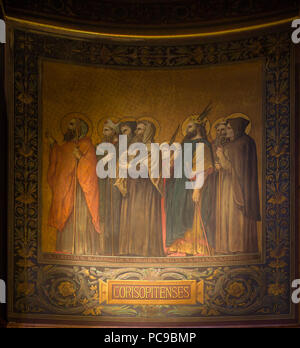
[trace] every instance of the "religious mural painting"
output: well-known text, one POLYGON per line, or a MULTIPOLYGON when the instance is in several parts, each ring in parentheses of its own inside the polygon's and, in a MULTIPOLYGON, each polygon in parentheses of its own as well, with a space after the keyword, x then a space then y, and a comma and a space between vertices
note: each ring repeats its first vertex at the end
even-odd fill
MULTIPOLYGON (((43 80, 43 113, 44 136, 43 158, 44 200, 42 228, 43 249, 63 259, 63 255, 86 256, 109 256, 132 257, 156 258, 167 258, 202 257, 235 256, 236 260, 255 255, 258 259, 262 249, 261 216, 261 172, 263 131, 262 78, 262 61, 249 62, 231 67, 230 74, 227 66, 218 66, 216 75, 209 69, 172 70, 164 73, 147 71, 106 70, 65 64, 43 61, 42 66, 46 76, 43 80), (97 146, 102 143, 114 145, 117 165, 121 167, 119 141, 121 135, 126 136, 127 146, 137 143, 144 143, 149 151, 148 161, 151 162, 151 144, 158 143, 181 146, 189 143, 192 147, 192 157, 194 164, 201 159, 196 157, 196 144, 204 143, 204 183, 200 189, 187 189, 185 175, 185 159, 181 161, 181 176, 174 175, 175 151, 170 160, 171 172, 167 178, 152 178, 149 167, 149 178, 97 177, 97 164, 101 159, 110 160, 105 155, 97 156, 97 146), (240 94, 236 105, 227 102, 228 95, 240 94), (54 101, 48 96, 55 95, 58 84, 61 91, 54 101), (251 131, 258 140, 259 149, 251 135, 251 131), (249 82, 255 92, 249 93, 249 82), (98 92, 91 95, 91 88, 98 92), (241 81, 247 81, 242 89, 241 81), (83 77, 77 79, 78 71, 83 77), (79 87, 70 91, 72 85, 79 87), (132 87, 133 76, 136 80, 132 87), (86 84, 85 90, 80 84, 86 84), (126 102, 119 101, 126 98, 126 102), (91 78, 96 73, 97 77, 91 78)), ((131 157, 124 165, 128 168, 131 157)), ((163 170, 161 161, 159 171, 163 170)))
MULTIPOLYGON (((107 44, 97 40, 74 39, 9 27, 9 35, 14 37, 11 54, 11 78, 10 129, 12 136, 10 151, 10 206, 15 213, 10 217, 10 280, 9 315, 11 319, 53 318, 88 321, 128 323, 137 321, 186 323, 221 322, 229 320, 260 320, 272 318, 283 320, 295 317, 290 305, 290 290, 286 285, 293 277, 295 257, 291 246, 294 239, 292 183, 292 146, 293 104, 291 89, 293 72, 291 66, 292 53, 287 32, 219 42, 172 45, 107 44), (131 146, 138 143, 145 144, 147 170, 156 165, 163 172, 161 158, 156 162, 152 161, 151 144, 165 144, 183 149, 181 163, 173 153, 170 159, 170 177, 124 178, 120 176, 100 178, 96 170, 102 160, 109 166, 109 154, 99 152, 100 144, 112 145, 118 173, 132 164, 121 159, 131 146), (186 183, 197 181, 197 177, 177 177, 175 167, 178 162, 183 172, 186 166, 184 145, 190 145, 193 165, 202 160, 204 181, 200 189, 186 190, 186 183), (204 147, 204 157, 197 158, 197 145, 204 147), (126 139, 127 146, 122 148, 122 139, 126 139)), ((134 162, 136 155, 126 157, 134 162)))

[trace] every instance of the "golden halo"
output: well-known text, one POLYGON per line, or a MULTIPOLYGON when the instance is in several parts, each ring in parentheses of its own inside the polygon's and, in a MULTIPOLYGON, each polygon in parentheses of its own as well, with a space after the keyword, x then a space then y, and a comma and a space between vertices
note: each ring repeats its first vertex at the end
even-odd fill
POLYGON ((81 113, 73 112, 65 115, 61 120, 61 128, 62 134, 65 134, 67 130, 69 123, 72 119, 81 119, 85 121, 88 125, 88 129, 89 128, 87 135, 86 133, 86 137, 91 137, 93 132, 93 127, 92 123, 88 117, 81 113))
POLYGON ((154 118, 152 117, 142 117, 137 120, 137 124, 140 121, 148 121, 152 123, 153 123, 156 128, 156 132, 155 136, 156 138, 159 137, 161 129, 159 122, 154 118))
POLYGON ((250 118, 246 115, 242 113, 236 113, 232 114, 226 117, 225 120, 227 121, 228 119, 243 118, 249 121, 249 123, 245 131, 246 134, 248 135, 250 132, 252 127, 252 123, 250 118))
MULTIPOLYGON (((186 129, 188 124, 192 121, 195 116, 189 116, 182 124, 181 130, 184 137, 186 136, 186 129)), ((205 123, 205 128, 207 136, 208 135, 210 131, 211 127, 211 125, 209 120, 206 116, 201 123, 205 123)))
POLYGON ((113 123, 118 124, 120 121, 120 119, 116 117, 107 117, 103 118, 98 121, 97 128, 98 135, 101 139, 103 135, 103 131, 104 125, 107 120, 111 120, 113 123))
POLYGON ((214 140, 216 139, 216 125, 217 125, 222 122, 226 122, 226 120, 223 116, 223 118, 221 118, 215 121, 212 126, 211 128, 210 135, 211 135, 211 139, 214 140))

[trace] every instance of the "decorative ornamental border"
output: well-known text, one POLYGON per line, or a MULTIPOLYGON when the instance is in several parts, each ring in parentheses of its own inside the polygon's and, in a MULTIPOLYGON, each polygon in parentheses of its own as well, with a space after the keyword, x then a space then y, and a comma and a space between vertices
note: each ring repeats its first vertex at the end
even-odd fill
POLYGON ((294 238, 293 193, 293 92, 291 88, 293 80, 292 60, 293 56, 289 31, 215 43, 170 45, 152 45, 124 43, 106 43, 96 40, 74 39, 17 29, 10 29, 12 50, 13 74, 10 78, 13 86, 13 97, 10 118, 10 216, 9 227, 10 249, 9 318, 48 318, 71 319, 78 320, 117 321, 187 322, 220 321, 237 319, 244 320, 293 319, 294 313, 290 306, 290 293, 289 284, 294 272, 294 254, 292 244, 294 238), (222 267, 193 267, 188 265, 184 268, 166 266, 149 268, 126 267, 122 268, 75 266, 40 264, 38 260, 39 200, 40 189, 39 182, 39 78, 39 58, 67 61, 77 64, 103 65, 112 67, 177 68, 240 62, 255 59, 265 59, 265 159, 265 211, 266 255, 265 263, 258 265, 222 267), (144 280, 195 280, 203 283, 204 301, 195 305, 184 306, 168 305, 155 306, 129 305, 116 306, 99 303, 100 281, 129 279, 144 280))

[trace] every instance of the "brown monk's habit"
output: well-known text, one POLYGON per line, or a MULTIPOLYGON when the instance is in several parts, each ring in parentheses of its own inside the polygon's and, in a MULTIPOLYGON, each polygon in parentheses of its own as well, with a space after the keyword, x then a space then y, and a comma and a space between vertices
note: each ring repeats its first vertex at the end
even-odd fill
POLYGON ((257 221, 261 220, 260 211, 259 191, 258 184, 257 155, 255 142, 251 137, 245 134, 245 130, 249 122, 242 118, 228 120, 234 131, 234 140, 224 146, 224 155, 219 159, 222 168, 220 171, 220 187, 218 187, 220 195, 220 203, 219 207, 220 211, 216 211, 217 224, 216 233, 216 252, 221 253, 256 253, 258 250, 257 221))

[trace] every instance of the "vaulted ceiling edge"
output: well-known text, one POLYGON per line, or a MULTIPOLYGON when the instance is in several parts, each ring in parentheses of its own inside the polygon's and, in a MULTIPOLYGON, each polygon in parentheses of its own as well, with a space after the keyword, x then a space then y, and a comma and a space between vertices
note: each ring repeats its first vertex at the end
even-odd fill
POLYGON ((100 0, 87 0, 83 1, 73 0, 3 0, 6 16, 46 24, 76 29, 98 31, 106 31, 114 33, 144 33, 156 35, 160 33, 182 33, 209 32, 216 28, 224 30, 235 29, 249 25, 260 25, 267 22, 283 20, 299 14, 299 2, 295 0, 275 0, 270 4, 270 0, 208 0, 204 1, 196 0, 100 0))

